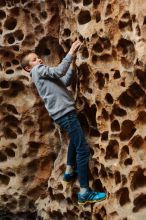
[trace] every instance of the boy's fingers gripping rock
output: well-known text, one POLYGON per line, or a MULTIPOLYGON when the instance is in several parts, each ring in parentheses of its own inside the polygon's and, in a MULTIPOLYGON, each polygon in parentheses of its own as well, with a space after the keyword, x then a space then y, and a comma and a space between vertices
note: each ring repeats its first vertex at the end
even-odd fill
POLYGON ((69 52, 70 54, 74 54, 77 50, 81 44, 82 43, 78 40, 76 40, 72 45, 69 52))

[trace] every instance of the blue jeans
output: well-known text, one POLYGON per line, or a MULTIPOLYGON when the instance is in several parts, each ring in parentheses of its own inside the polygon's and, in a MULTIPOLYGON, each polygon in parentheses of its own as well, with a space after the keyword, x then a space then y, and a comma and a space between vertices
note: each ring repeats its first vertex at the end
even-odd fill
POLYGON ((80 183, 80 187, 89 187, 89 176, 88 178, 89 172, 88 173, 89 166, 88 168, 90 151, 89 145, 86 142, 84 133, 82 129, 75 110, 71 111, 65 115, 54 121, 61 126, 60 127, 64 129, 65 129, 68 135, 69 135, 70 141, 68 148, 67 159, 67 165, 69 165, 74 166, 77 161, 77 165, 78 177, 80 183))

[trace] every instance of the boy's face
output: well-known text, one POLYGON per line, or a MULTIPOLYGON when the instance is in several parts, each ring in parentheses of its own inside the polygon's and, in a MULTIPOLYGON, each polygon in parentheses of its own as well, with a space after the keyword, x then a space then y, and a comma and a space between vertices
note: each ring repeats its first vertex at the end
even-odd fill
POLYGON ((39 64, 43 64, 43 60, 39 58, 37 54, 33 53, 32 53, 28 54, 28 55, 26 59, 28 60, 28 67, 27 65, 26 70, 30 72, 33 67, 39 64))

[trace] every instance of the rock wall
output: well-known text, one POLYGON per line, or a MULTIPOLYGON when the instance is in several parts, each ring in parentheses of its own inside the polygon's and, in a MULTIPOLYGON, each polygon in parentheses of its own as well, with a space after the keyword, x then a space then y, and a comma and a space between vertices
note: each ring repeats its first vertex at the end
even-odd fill
POLYGON ((0 121, 0 219, 5 220, 23 219, 64 220, 72 219, 77 220, 87 219, 98 220, 146 220, 146 139, 145 133, 146 115, 146 71, 145 67, 146 61, 146 5, 145 0, 64 0, 39 0, 33 1, 29 0, 0 0, 0 121), (82 207, 77 205, 76 196, 79 186, 77 181, 71 186, 67 186, 63 183, 62 179, 65 168, 68 139, 67 135, 55 125, 45 109, 43 102, 39 96, 29 74, 23 71, 19 62, 19 55, 26 49, 33 49, 45 60, 48 65, 54 66, 58 64, 66 54, 72 43, 78 37, 84 42, 82 48, 78 51, 76 60, 77 72, 72 84, 72 89, 76 103, 77 111, 91 149, 90 172, 90 186, 96 190, 105 190, 108 194, 108 199, 102 202, 82 207))

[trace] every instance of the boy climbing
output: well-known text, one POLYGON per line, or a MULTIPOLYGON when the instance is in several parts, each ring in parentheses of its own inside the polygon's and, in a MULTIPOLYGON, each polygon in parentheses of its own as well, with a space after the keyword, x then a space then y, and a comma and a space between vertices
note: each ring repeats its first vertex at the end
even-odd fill
POLYGON ((74 56, 81 44, 80 40, 76 40, 72 45, 69 51, 65 57, 59 65, 55 67, 46 66, 42 59, 41 59, 33 52, 29 51, 23 54, 21 61, 22 68, 28 72, 29 72, 36 87, 45 104, 45 106, 55 123, 59 124, 61 128, 65 129, 70 139, 67 156, 67 164, 66 169, 64 175, 64 181, 69 182, 73 181, 77 174, 79 179, 80 187, 80 191, 78 194, 78 203, 81 204, 90 203, 103 200, 106 198, 106 193, 102 192, 96 192, 92 191, 89 187, 89 176, 88 172, 89 156, 90 153, 89 146, 86 141, 84 133, 82 129, 76 113, 74 100, 67 87, 71 84, 72 78, 75 72, 74 66, 73 64, 74 56), (74 168, 76 161, 77 163, 77 172, 74 168))

